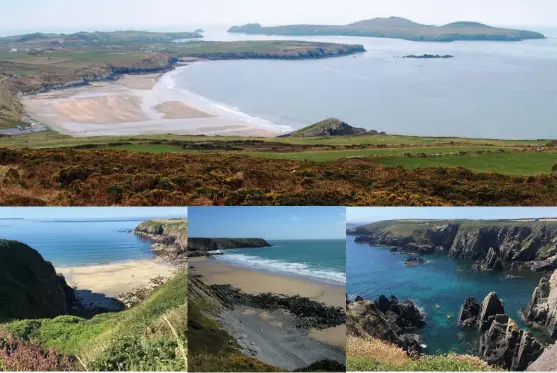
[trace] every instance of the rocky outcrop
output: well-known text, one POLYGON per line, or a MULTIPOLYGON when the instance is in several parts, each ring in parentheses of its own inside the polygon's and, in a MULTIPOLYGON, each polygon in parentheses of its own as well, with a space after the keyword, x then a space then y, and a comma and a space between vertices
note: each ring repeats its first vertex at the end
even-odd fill
POLYGON ((388 298, 384 296, 379 297, 375 302, 365 300, 358 295, 355 302, 347 304, 347 332, 351 335, 361 337, 373 337, 396 345, 402 348, 410 354, 422 352, 422 339, 419 335, 414 333, 416 329, 422 328, 425 324, 425 318, 411 301, 407 301, 401 302, 395 297, 388 298))
POLYGON ((528 305, 522 310, 521 314, 524 321, 531 326, 541 329, 546 333, 553 338, 557 338, 557 271, 555 271, 551 277, 546 277, 542 278, 538 286, 534 291, 532 298, 528 305))
POLYGON ((188 251, 211 251, 244 248, 253 248, 269 247, 273 246, 263 239, 259 238, 192 238, 194 237, 188 239, 188 251))
POLYGON ((287 135, 283 135, 282 137, 319 137, 344 136, 370 134, 379 134, 379 132, 373 130, 369 131, 363 128, 359 128, 353 127, 338 119, 334 118, 329 118, 299 130, 287 135))
POLYGON ((171 260, 175 261, 185 257, 186 249, 188 245, 188 223, 187 219, 156 219, 141 222, 133 232, 138 235, 145 237, 155 242, 151 249, 156 256, 167 260, 171 260))
POLYGON ((524 371, 544 350, 543 345, 539 342, 528 332, 520 329, 516 323, 505 313, 503 302, 498 297, 496 293, 492 292, 487 295, 481 305, 472 297, 467 298, 461 312, 459 319, 459 327, 479 328, 481 334, 479 344, 479 356, 489 364, 501 367, 513 371, 524 371))
POLYGON ((19 319, 51 318, 69 313, 76 299, 73 289, 68 286, 63 276, 57 274, 52 264, 44 259, 36 250, 20 242, 5 240, 0 240, 0 320, 19 319))
POLYGON ((476 327, 478 323, 478 319, 482 308, 481 306, 474 297, 468 297, 465 302, 462 308, 459 318, 459 323, 458 323, 460 327, 476 327))
POLYGON ((494 317, 499 314, 504 314, 504 306, 502 301, 500 300, 495 292, 490 292, 483 301, 481 305, 481 309, 478 318, 478 326, 482 330, 487 330, 493 318, 494 317))
POLYGON ((488 328, 482 335, 480 339, 480 357, 491 365, 501 366, 511 371, 523 371, 543 353, 544 349, 543 345, 540 343, 526 331, 520 329, 516 323, 505 314, 497 314, 492 320, 488 328))

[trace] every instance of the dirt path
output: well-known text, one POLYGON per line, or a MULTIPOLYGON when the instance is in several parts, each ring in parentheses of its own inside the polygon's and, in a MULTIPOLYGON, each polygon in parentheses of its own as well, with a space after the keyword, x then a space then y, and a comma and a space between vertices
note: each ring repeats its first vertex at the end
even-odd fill
POLYGON ((532 371, 553 372, 557 372, 557 343, 551 347, 545 350, 545 352, 533 363, 527 368, 527 371, 532 371))

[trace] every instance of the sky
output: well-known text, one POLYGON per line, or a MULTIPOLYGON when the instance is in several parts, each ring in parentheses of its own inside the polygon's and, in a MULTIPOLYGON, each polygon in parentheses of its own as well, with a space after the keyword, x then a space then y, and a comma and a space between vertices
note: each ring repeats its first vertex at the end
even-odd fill
POLYGON ((530 218, 557 217, 557 207, 380 207, 376 208, 366 207, 361 208, 347 208, 346 212, 347 216, 347 223, 370 223, 385 220, 410 219, 505 219, 530 218))
POLYGON ((139 220, 153 218, 187 218, 187 207, 12 207, 0 207, 0 219, 12 218, 19 218, 41 220, 79 220, 104 219, 137 219, 139 220))
POLYGON ((190 237, 225 238, 261 238, 269 240, 306 239, 345 239, 345 207, 189 207, 189 224, 188 229, 190 237))
POLYGON ((5 35, 11 32, 31 31, 66 32, 121 29, 127 28, 180 30, 186 31, 206 25, 219 25, 228 26, 256 22, 269 25, 302 23, 323 24, 345 24, 364 19, 376 17, 402 16, 425 24, 443 24, 455 21, 476 21, 498 26, 510 25, 552 26, 557 24, 557 1, 553 0, 345 0, 161 0, 153 1, 113 0, 0 0, 0 33, 5 35))

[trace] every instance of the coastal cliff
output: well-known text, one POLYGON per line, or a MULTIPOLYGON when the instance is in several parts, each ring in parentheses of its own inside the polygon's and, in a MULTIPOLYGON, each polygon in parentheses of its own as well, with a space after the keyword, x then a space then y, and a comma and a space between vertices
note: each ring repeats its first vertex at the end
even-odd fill
POLYGON ((188 241, 188 251, 208 251, 223 250, 243 248, 254 248, 269 247, 273 246, 265 240, 260 238, 190 238, 188 241))
POLYGON ((156 243, 151 248, 157 257, 169 260, 176 260, 184 254, 188 245, 188 219, 155 219, 142 222, 135 229, 133 233, 147 238, 156 243))
POLYGON ((521 315, 524 321, 530 326, 540 329, 553 338, 557 338, 557 270, 549 277, 545 277, 541 279, 539 285, 533 292, 532 299, 526 307, 522 310, 521 315))
POLYGON ((0 320, 19 319, 51 318, 69 313, 76 299, 74 290, 68 286, 63 276, 57 274, 53 265, 47 261, 34 249, 20 242, 0 239, 0 320))
POLYGON ((394 251, 399 251, 423 254, 428 253, 445 253, 451 257, 461 259, 477 260, 477 269, 489 270, 529 268, 536 271, 544 271, 557 269, 557 221, 440 221, 432 220, 430 221, 396 221, 382 222, 349 229, 348 234, 358 235, 356 242, 385 247, 390 247, 394 251))

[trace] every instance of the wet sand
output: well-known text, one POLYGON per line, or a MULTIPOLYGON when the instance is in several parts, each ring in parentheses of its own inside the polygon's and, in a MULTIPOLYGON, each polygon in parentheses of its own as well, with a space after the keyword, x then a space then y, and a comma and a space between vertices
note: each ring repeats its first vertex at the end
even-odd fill
POLYGON ((159 276, 170 278, 177 269, 170 264, 161 261, 151 260, 139 260, 118 263, 114 263, 102 265, 78 266, 61 266, 56 268, 57 272, 63 274, 68 285, 77 289, 78 297, 82 298, 82 303, 86 305, 110 309, 114 307, 114 303, 113 298, 138 288, 142 288, 150 286, 150 280, 159 276))
MULTIPOLYGON (((223 326, 230 334, 235 336, 237 341, 247 354, 270 365, 279 367, 288 370, 293 370, 305 367, 317 361, 328 359, 345 364, 345 346, 339 347, 316 339, 308 338, 307 332, 296 327, 296 318, 291 314, 283 310, 264 311, 259 309, 243 306, 237 306, 232 310, 227 311, 220 315, 220 320, 223 326)), ((345 340, 345 334, 341 337, 345 340)))
MULTIPOLYGON (((345 307, 346 297, 345 289, 328 285, 280 275, 257 272, 229 265, 214 259, 198 258, 190 258, 189 262, 191 274, 202 275, 201 279, 206 285, 223 284, 229 284, 249 294, 258 294, 268 292, 293 296, 298 295, 336 307, 345 307)), ((309 333, 309 338, 343 350, 345 349, 346 330, 344 326, 339 326, 320 330, 312 329, 309 333)), ((261 320, 265 321, 265 313, 259 310, 255 310, 261 320)), ((270 322, 277 321, 271 318, 270 322)), ((244 317, 250 317, 247 313, 244 317)))
POLYGON ((229 117, 199 109, 190 105, 187 96, 169 87, 172 81, 170 76, 155 74, 127 75, 114 82, 96 82, 86 86, 54 91, 33 95, 23 96, 21 100, 29 116, 59 132, 76 137, 97 136, 150 134, 215 135, 272 137, 282 133, 258 126, 239 118, 229 117))

